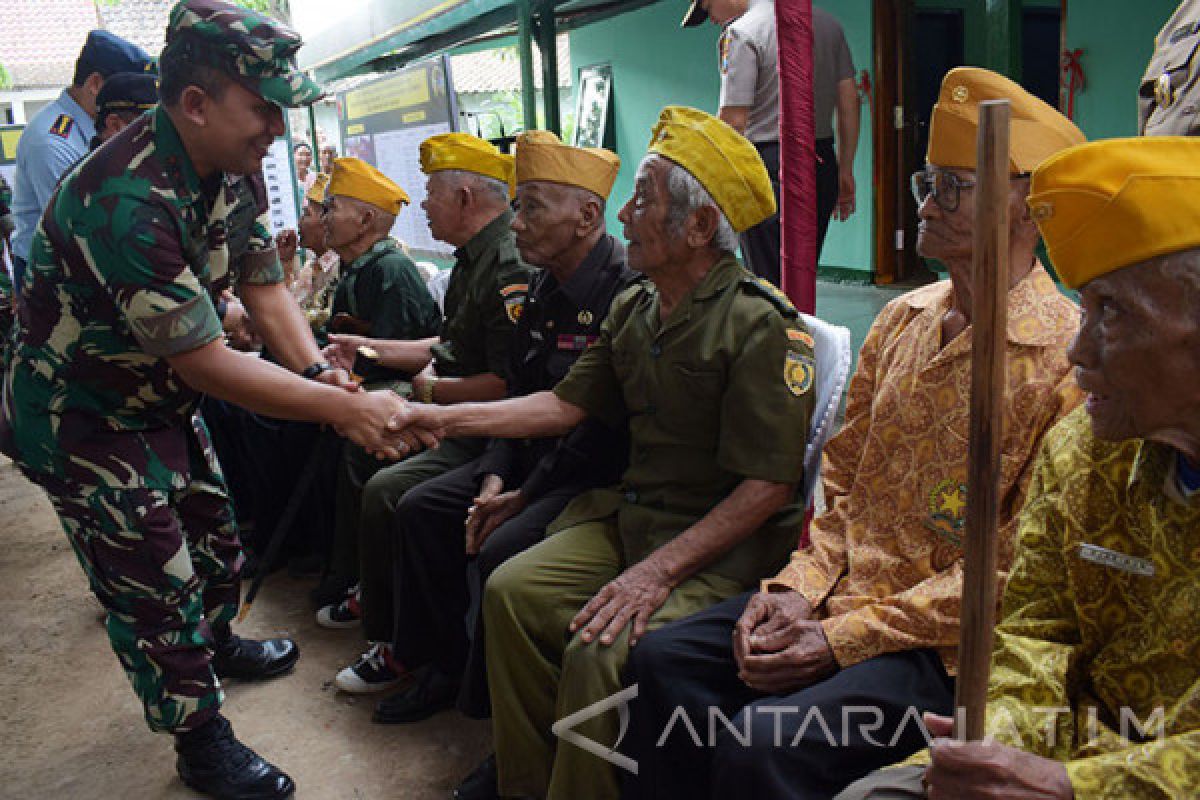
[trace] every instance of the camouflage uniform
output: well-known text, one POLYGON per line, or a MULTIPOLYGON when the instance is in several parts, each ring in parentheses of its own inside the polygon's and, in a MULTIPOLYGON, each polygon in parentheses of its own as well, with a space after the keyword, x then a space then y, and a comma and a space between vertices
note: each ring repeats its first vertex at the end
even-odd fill
MULTIPOLYGON (((28 268, 18 289, 21 299, 0 414, 0 449, 14 459, 27 477, 47 490, 95 594, 106 607, 109 638, 155 730, 187 732, 215 716, 223 695, 210 665, 213 627, 226 625, 237 613, 242 556, 226 488, 203 421, 195 412, 199 397, 172 369, 165 358, 201 347, 223 335, 211 297, 233 283, 267 284, 283 280, 268 224, 266 195, 260 174, 233 181, 220 174, 202 183, 166 111, 159 108, 133 123, 68 175, 57 189, 34 237, 28 268), (239 234, 246 238, 245 252, 231 261, 229 220, 246 190, 253 195, 258 213, 239 234)), ((225 51, 220 67, 272 102, 294 106, 319 97, 319 88, 293 77, 299 38, 259 15, 207 0, 192 0, 171 11, 167 50, 201 39, 225 51)))

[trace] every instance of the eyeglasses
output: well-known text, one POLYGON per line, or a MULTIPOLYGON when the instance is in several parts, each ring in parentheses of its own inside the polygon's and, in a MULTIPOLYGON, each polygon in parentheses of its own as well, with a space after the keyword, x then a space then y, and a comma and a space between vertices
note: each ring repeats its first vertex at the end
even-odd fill
POLYGON ((931 194, 939 207, 946 212, 954 212, 959 208, 961 190, 976 187, 976 181, 961 178, 953 173, 941 170, 922 170, 913 173, 911 177, 911 190, 919 207, 931 194))

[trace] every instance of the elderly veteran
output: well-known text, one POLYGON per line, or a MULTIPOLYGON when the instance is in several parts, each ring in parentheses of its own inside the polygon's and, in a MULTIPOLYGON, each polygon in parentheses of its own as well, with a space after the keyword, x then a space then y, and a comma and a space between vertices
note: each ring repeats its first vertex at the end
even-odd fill
MULTIPOLYGON (((440 312, 414 264, 390 233, 397 216, 410 199, 406 192, 375 167, 357 158, 336 158, 326 191, 325 210, 322 220, 325 230, 325 246, 336 253, 344 267, 342 277, 334 294, 329 331, 345 331, 382 339, 420 340, 436 335, 440 321, 440 312)), ((410 371, 379 365, 361 376, 367 384, 412 377, 410 371)))
MULTIPOLYGON (((1069 354, 1087 402, 1050 432, 1043 442, 1021 524, 1017 560, 1007 587, 993 654, 987 717, 991 743, 962 743, 939 737, 931 748, 932 764, 881 771, 847 790, 845 798, 923 797, 939 797, 1070 798, 1102 800, 1193 797, 1200 768, 1200 525, 1200 315, 1200 228, 1180 221, 1195 218, 1200 191, 1200 141, 1178 137, 1111 140, 1074 148, 1044 163, 1033 175, 1029 204, 1057 270, 1069 286, 1081 289, 1082 323, 1069 354)), ((949 736, 950 719, 928 719, 932 734, 949 736)))
MULTIPOLYGON (((737 234, 775 212, 768 174, 753 146, 715 116, 673 105, 662 111, 636 178, 634 194, 621 210, 629 264, 650 280, 618 297, 598 337, 553 390, 491 404, 470 404, 449 408, 410 406, 411 424, 448 435, 544 436, 561 434, 593 416, 615 428, 627 421, 631 431, 630 463, 617 486, 580 495, 552 525, 547 539, 496 569, 487 584, 483 604, 499 783, 501 794, 579 798, 615 795, 618 776, 609 763, 570 743, 557 743, 551 724, 617 692, 629 648, 648 630, 744 591, 781 565, 798 537, 804 510, 795 502, 813 403, 814 364, 810 336, 792 305, 774 287, 743 269, 733 256, 737 234)), ((617 714, 608 712, 574 729, 609 748, 618 736, 617 714)))
MULTIPOLYGON (((435 135, 420 145, 420 164, 428 179, 424 207, 433 237, 454 246, 456 259, 445 299, 445 317, 436 336, 408 341, 392 337, 333 335, 327 352, 339 363, 352 364, 357 346, 368 345, 378 353, 380 366, 413 374, 412 393, 415 399, 442 404, 503 398, 509 373, 510 345, 527 291, 530 271, 520 259, 511 227, 513 216, 509 203, 514 160, 487 142, 465 133, 435 135)), ((332 589, 341 581, 355 582, 360 574, 360 544, 365 531, 387 532, 398 501, 409 487, 477 458, 487 445, 484 438, 459 438, 385 468, 361 449, 347 448, 338 480, 332 589)), ((320 611, 317 620, 330 628, 357 625, 358 602, 342 583, 343 594, 320 611)), ((382 657, 382 649, 372 646, 355 665, 384 673, 391 668, 382 657)))
MULTIPOLYGON (((453 704, 461 686, 460 707, 475 716, 488 716, 483 632, 478 606, 485 580, 498 565, 541 540, 548 525, 574 497, 591 488, 615 484, 626 461, 625 435, 592 418, 564 437, 493 441, 482 456, 406 492, 387 530, 363 530, 362 587, 363 624, 368 639, 392 642, 391 651, 408 670, 424 667, 414 687, 379 703, 374 720, 387 723, 415 722, 453 704)), ((538 267, 510 349, 509 396, 522 396, 554 387, 598 334, 615 295, 634 281, 635 274, 626 269, 624 246, 605 231, 604 206, 619 167, 619 158, 607 150, 569 147, 551 133, 536 130, 518 136, 516 155, 517 207, 513 228, 524 260, 538 267)), ((338 687, 354 691, 374 690, 371 674, 339 674, 338 687)))
POLYGON ((284 231, 275 237, 281 260, 289 274, 289 288, 308 319, 315 332, 323 332, 331 315, 333 295, 338 282, 340 262, 337 252, 327 246, 323 220, 329 176, 323 173, 312 173, 313 179, 305 194, 305 204, 295 231, 284 231), (301 247, 308 252, 308 259, 300 267, 299 251, 301 247))
POLYGON ((1034 255, 1038 230, 1024 206, 1030 172, 1042 159, 1084 138, 1069 120, 1004 77, 979 69, 955 69, 945 76, 933 117, 926 170, 913 177, 921 218, 918 251, 947 265, 951 278, 895 299, 882 311, 867 336, 850 386, 844 427, 825 448, 824 476, 829 510, 811 525, 811 542, 755 594, 745 594, 649 635, 632 655, 627 680, 640 686, 633 704, 628 752, 640 766, 626 793, 632 797, 729 797, 826 798, 859 776, 917 750, 925 743, 917 727, 903 725, 910 708, 947 712, 951 709, 959 626, 972 334, 970 311, 976 129, 980 102, 1003 97, 1012 104, 1010 265, 1001 501, 1001 565, 1005 565, 1037 441, 1077 400, 1065 352, 1077 321, 1077 308, 1060 294, 1034 255), (706 737, 715 710, 733 722, 706 737), (868 706, 861 719, 846 719, 846 706, 868 706))

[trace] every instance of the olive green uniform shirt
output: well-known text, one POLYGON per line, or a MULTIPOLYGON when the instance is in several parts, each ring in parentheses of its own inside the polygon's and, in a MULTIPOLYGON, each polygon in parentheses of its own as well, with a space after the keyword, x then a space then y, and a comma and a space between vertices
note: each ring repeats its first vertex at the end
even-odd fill
POLYGON ((507 380, 510 342, 527 293, 531 270, 520 258, 511 227, 514 214, 506 209, 455 253, 456 259, 444 300, 445 317, 440 334, 441 342, 431 347, 436 373, 442 377, 465 377, 490 372, 507 380))
MULTIPOLYGON (((651 283, 635 286, 617 298, 596 342, 578 360, 554 393, 615 428, 627 418, 631 434, 630 464, 617 488, 591 491, 577 498, 551 527, 551 532, 616 514, 626 563, 637 562, 705 516, 746 479, 800 484, 814 398, 815 366, 811 339, 793 307, 778 290, 744 270, 731 255, 717 263, 694 290, 662 321, 658 291, 651 283)), ((749 586, 783 564, 800 535, 804 508, 794 502, 706 569, 749 586)))

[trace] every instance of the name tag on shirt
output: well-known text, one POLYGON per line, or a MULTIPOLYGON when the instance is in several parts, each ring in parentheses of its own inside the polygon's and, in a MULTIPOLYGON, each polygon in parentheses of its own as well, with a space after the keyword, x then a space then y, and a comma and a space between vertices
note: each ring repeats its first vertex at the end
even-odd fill
POLYGON ((1124 572, 1149 577, 1155 576, 1155 567, 1150 560, 1136 557, 1088 543, 1082 543, 1078 545, 1079 558, 1092 563, 1124 572))

